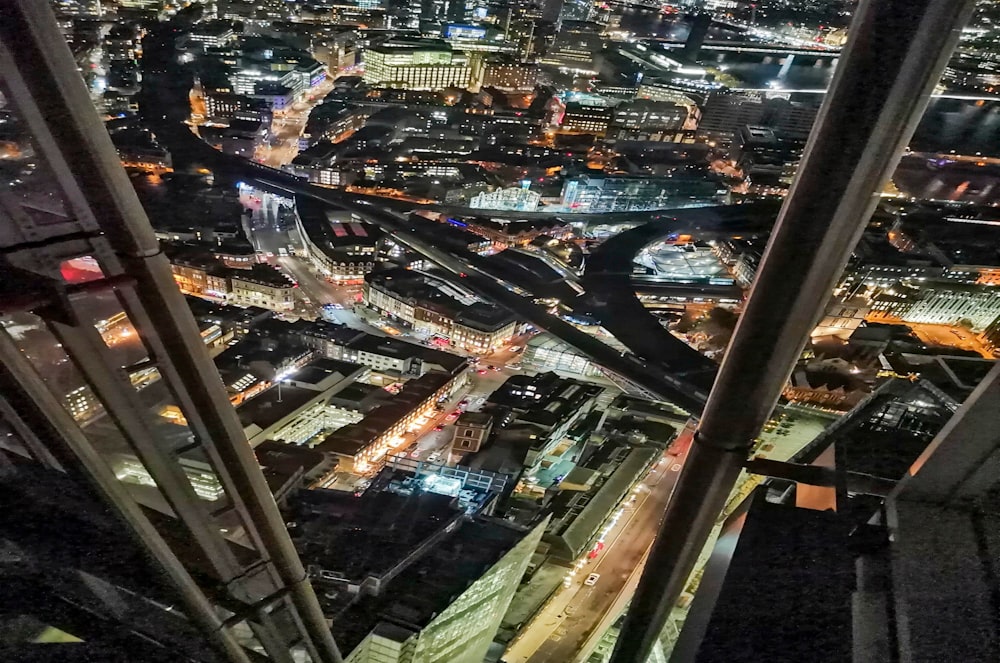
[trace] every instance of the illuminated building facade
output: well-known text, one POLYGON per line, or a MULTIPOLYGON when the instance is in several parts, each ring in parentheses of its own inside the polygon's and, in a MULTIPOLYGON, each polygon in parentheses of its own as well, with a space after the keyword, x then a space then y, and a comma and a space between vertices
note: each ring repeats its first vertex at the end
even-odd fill
POLYGON ((482 84, 484 69, 483 57, 479 54, 454 53, 449 45, 434 40, 393 40, 385 44, 367 49, 363 57, 365 69, 364 82, 373 87, 392 87, 413 90, 435 91, 453 87, 478 92, 482 84))
POLYGON ((539 68, 537 64, 521 62, 487 61, 485 66, 482 86, 495 88, 506 91, 519 92, 529 92, 533 90, 538 81, 539 68))

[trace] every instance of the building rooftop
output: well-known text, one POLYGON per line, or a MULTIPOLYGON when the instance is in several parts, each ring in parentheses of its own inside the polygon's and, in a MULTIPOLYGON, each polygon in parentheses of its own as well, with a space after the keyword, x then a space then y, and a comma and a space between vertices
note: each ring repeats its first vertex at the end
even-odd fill
POLYGON ((508 311, 497 306, 482 302, 477 302, 461 310, 455 318, 455 322, 481 331, 490 332, 499 330, 515 322, 515 317, 508 311))
POLYGON ((259 82, 254 84, 254 95, 267 96, 283 96, 288 95, 293 91, 289 87, 277 82, 268 82, 259 82))
POLYGON ((342 491, 312 490, 296 499, 295 520, 297 524, 296 543, 301 555, 308 564, 338 574, 346 584, 361 586, 370 577, 381 578, 404 569, 410 552, 442 533, 447 526, 462 515, 452 497, 432 493, 418 492, 408 497, 387 491, 368 490, 360 498, 342 491))
POLYGON ((297 370, 291 377, 297 383, 317 385, 333 376, 346 377, 364 369, 363 365, 333 359, 321 358, 312 361, 307 365, 297 370))
POLYGON ((254 448, 254 453, 272 492, 276 499, 280 499, 302 477, 308 476, 318 468, 336 463, 323 454, 302 446, 267 440, 254 448))
POLYGON ((297 286, 286 275, 273 266, 256 263, 249 269, 230 270, 229 275, 231 279, 268 286, 282 288, 291 288, 297 286))
POLYGON ((251 399, 244 401, 236 410, 241 423, 245 428, 255 425, 262 429, 266 429, 297 410, 313 399, 317 397, 317 391, 310 389, 300 388, 293 385, 281 385, 279 401, 279 388, 273 387, 251 399))
POLYGON ((597 397, 604 389, 598 385, 561 377, 552 371, 532 376, 524 374, 514 375, 488 397, 488 403, 512 408, 518 411, 516 418, 519 422, 538 425, 542 427, 550 427, 578 410, 587 401, 597 397))
POLYGON ((428 624, 526 535, 524 530, 486 518, 465 519, 454 498, 417 490, 408 496, 370 489, 360 497, 342 493, 331 496, 331 491, 307 491, 293 535, 304 562, 314 571, 314 582, 326 615, 332 619, 334 637, 345 652, 351 651, 375 628, 400 641, 428 624), (343 574, 347 580, 325 579, 315 573, 320 569, 343 574), (370 579, 358 595, 346 591, 347 584, 364 581, 370 579))

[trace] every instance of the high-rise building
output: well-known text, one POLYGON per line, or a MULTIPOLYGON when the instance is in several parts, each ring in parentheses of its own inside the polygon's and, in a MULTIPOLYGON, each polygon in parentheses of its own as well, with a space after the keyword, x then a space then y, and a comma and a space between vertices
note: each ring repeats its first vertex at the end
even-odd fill
MULTIPOLYGON (((0 484, 5 513, 0 529, 4 551, 4 621, 16 614, 29 631, 69 634, 82 642, 79 650, 64 652, 63 660, 237 661, 274 660, 336 663, 341 658, 272 495, 200 337, 199 330, 170 273, 170 267, 90 99, 47 2, 6 2, 0 12, 0 66, 7 105, 35 150, 18 178, 4 181, 0 291, 5 305, 0 323, 0 415, 5 433, 0 449, 5 469, 0 484)), ((26 642, 15 658, 30 661, 32 645, 26 642)))

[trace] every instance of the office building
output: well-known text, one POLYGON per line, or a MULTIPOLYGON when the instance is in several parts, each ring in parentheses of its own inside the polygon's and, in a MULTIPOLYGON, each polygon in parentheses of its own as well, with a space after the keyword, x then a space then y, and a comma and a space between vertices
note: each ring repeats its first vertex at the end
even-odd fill
POLYGON ((766 127, 791 138, 805 140, 818 114, 818 105, 815 100, 793 101, 786 98, 761 96, 752 94, 730 93, 711 95, 705 105, 698 127, 698 135, 727 145, 733 141, 741 127, 748 125, 766 127))
POLYGON ((198 22, 188 34, 187 41, 200 47, 203 51, 209 48, 220 48, 228 45, 237 37, 232 22, 222 20, 198 22))
POLYGON ((748 181, 755 185, 783 185, 786 189, 800 160, 806 139, 797 137, 793 134, 784 134, 766 127, 748 125, 739 128, 733 141, 729 156, 748 181))
POLYGON ((974 330, 981 330, 988 326, 1000 313, 1000 294, 994 286, 967 286, 925 282, 920 284, 920 288, 902 300, 890 313, 896 315, 906 322, 955 325, 964 321, 974 330))
POLYGON ((223 119, 256 120, 265 123, 270 123, 272 115, 270 106, 266 100, 232 93, 208 92, 203 95, 207 120, 223 119))
POLYGON ((726 191, 722 184, 705 178, 680 175, 669 177, 636 177, 611 175, 605 176, 580 175, 569 179, 564 184, 560 203, 569 211, 589 213, 650 210, 715 204, 724 199, 726 191))
POLYGON ((363 57, 365 67, 364 80, 369 86, 396 88, 419 91, 439 91, 449 87, 478 92, 482 84, 484 68, 482 55, 456 52, 446 43, 436 40, 410 40, 394 39, 365 50, 363 57))
MULTIPOLYGON (((583 74, 596 74, 594 59, 601 52, 603 45, 599 27, 594 24, 584 23, 575 23, 571 25, 567 25, 557 32, 554 41, 545 54, 539 58, 539 63, 572 72, 583 74)), ((550 0, 555 3, 559 0, 550 0)))

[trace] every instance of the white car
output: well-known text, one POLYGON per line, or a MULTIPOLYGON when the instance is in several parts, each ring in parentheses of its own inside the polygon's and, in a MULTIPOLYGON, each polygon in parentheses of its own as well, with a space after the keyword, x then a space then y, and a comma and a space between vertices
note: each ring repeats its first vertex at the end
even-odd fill
POLYGON ((584 580, 584 585, 589 586, 594 586, 598 581, 600 577, 600 574, 592 573, 584 580))

